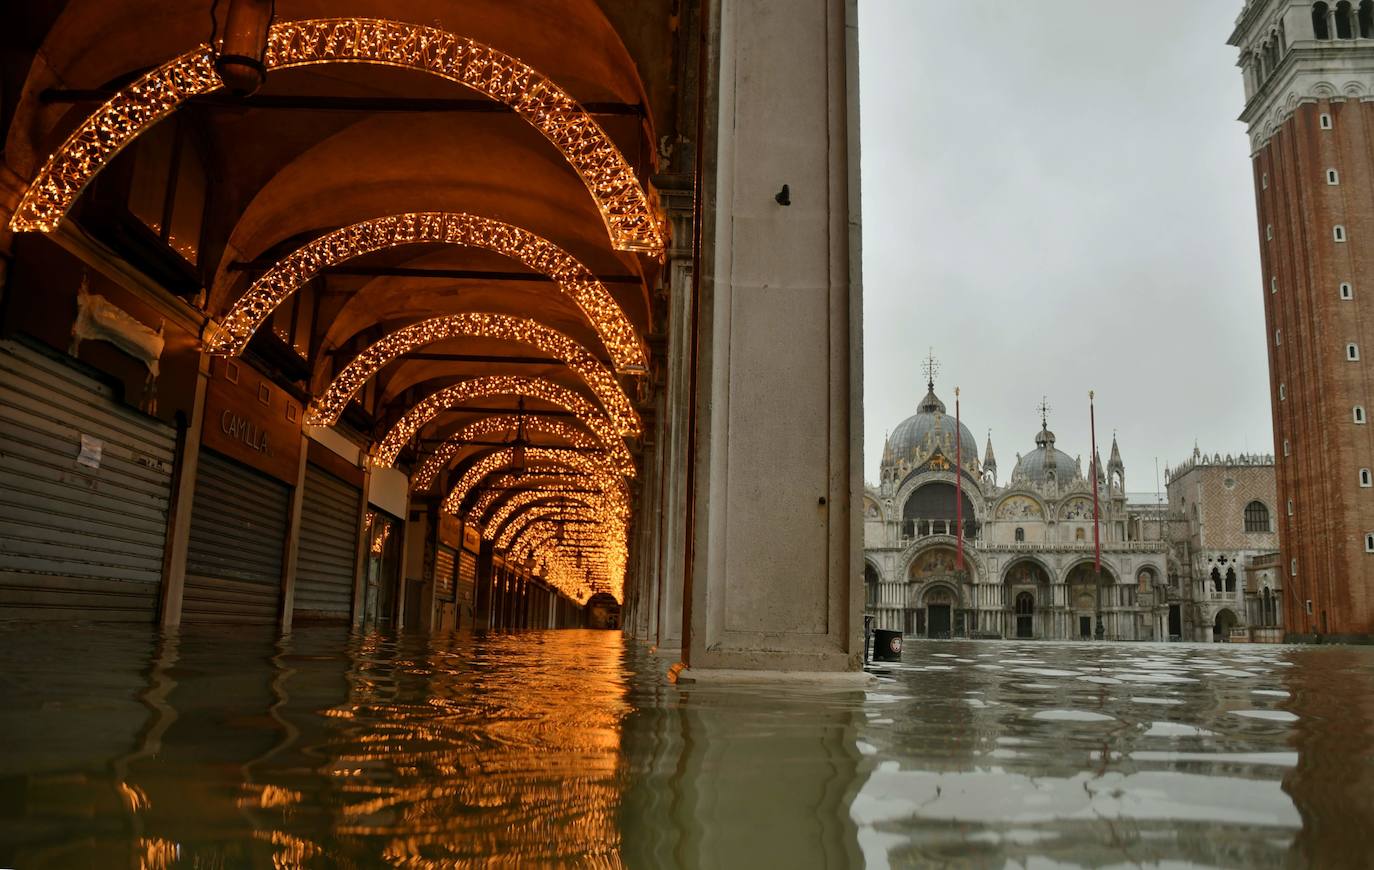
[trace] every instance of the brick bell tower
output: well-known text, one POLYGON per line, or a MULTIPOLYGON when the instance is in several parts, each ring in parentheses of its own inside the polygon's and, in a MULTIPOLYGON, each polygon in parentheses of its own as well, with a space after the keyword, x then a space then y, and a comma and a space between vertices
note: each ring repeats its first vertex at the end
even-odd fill
POLYGON ((1374 195, 1374 0, 1330 2, 1252 0, 1246 4, 1227 43, 1239 49, 1247 102, 1239 119, 1248 125, 1258 217, 1279 501, 1275 511, 1284 574, 1284 625, 1290 634, 1355 640, 1374 638, 1374 422, 1374 195))

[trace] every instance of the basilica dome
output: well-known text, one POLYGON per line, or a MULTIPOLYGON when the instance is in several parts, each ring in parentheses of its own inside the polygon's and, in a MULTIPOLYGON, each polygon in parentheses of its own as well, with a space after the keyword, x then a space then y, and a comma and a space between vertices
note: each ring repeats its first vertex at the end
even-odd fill
MULTIPOLYGON (((885 467, 901 462, 912 468, 919 467, 937 450, 952 463, 956 457, 955 437, 956 423, 954 416, 946 414, 946 405, 935 396, 932 385, 918 408, 918 413, 902 421, 889 435, 883 461, 885 467)), ((961 423, 958 427, 964 467, 977 466, 978 446, 970 429, 961 423)))
POLYGON ((1078 463, 1074 458, 1054 447, 1055 435, 1045 427, 1036 437, 1036 449, 1020 458, 1012 472, 1012 483, 1026 481, 1037 484, 1043 484, 1047 481, 1052 466, 1058 483, 1063 484, 1071 482, 1079 477, 1078 463))

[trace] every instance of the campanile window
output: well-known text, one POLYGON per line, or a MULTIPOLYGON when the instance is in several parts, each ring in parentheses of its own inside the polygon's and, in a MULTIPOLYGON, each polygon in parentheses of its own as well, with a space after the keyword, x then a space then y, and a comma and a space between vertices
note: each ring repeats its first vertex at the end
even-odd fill
POLYGON ((1353 299, 1353 286, 1349 283, 1341 283, 1339 288, 1340 292, 1340 298, 1347 301, 1353 299))
POLYGON ((1347 237, 1345 227, 1342 225, 1336 225, 1333 229, 1333 235, 1334 241, 1341 243, 1345 242, 1347 237))

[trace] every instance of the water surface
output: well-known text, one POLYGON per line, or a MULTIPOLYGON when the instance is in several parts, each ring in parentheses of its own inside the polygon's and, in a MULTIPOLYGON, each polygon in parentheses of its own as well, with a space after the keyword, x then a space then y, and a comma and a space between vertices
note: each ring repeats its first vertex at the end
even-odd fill
POLYGON ((469 866, 479 864, 661 867, 960 866, 1368 866, 1374 845, 1374 649, 939 641, 913 644, 867 691, 673 686, 662 678, 668 664, 612 632, 568 631, 434 638, 355 635, 329 627, 298 629, 286 638, 252 629, 189 629, 165 636, 137 626, 0 625, 0 867, 469 866))

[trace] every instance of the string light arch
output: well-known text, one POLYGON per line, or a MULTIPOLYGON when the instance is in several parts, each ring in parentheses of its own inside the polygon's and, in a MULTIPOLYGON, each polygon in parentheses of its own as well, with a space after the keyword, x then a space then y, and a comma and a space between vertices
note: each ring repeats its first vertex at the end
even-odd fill
POLYGON ((464 521, 483 531, 483 537, 491 537, 512 512, 531 503, 543 500, 560 500, 566 502, 575 502, 584 506, 601 509, 606 507, 606 501, 598 494, 594 495, 587 492, 586 482, 579 485, 569 483, 540 486, 537 490, 530 490, 511 493, 494 490, 483 492, 468 512, 464 521))
POLYGON ((613 375, 579 344, 563 334, 536 321, 502 314, 466 312, 431 318, 392 332, 363 350, 334 379, 324 393, 313 402, 305 417, 306 423, 319 426, 332 426, 358 390, 384 366, 400 356, 417 348, 460 337, 500 339, 528 345, 558 358, 585 382, 602 405, 616 431, 621 435, 634 436, 640 433, 640 421, 628 398, 613 375))
MULTIPOLYGON (((384 19, 362 18, 325 18, 275 23, 270 29, 264 63, 268 70, 332 63, 358 63, 398 67, 424 72, 462 85, 504 104, 542 133, 577 172, 599 209, 613 248, 663 256, 664 224, 628 162, 599 124, 562 88, 524 62, 487 45, 432 27, 384 19)), ((163 64, 125 87, 88 117, 44 163, 10 220, 11 231, 51 231, 62 221, 81 192, 117 153, 187 100, 225 87, 214 67, 214 50, 203 44, 163 64)))
MULTIPOLYGON (((628 449, 608 418, 587 400, 570 389, 544 379, 502 375, 474 378, 442 388, 416 404, 392 427, 374 453, 374 464, 390 468, 407 442, 420 430, 439 415, 473 399, 507 396, 537 399, 568 411, 595 435, 595 440, 581 430, 562 421, 533 417, 524 420, 525 428, 555 436, 583 449, 600 448, 624 474, 634 476, 635 468, 628 449)), ((465 442, 516 427, 519 421, 515 415, 501 415, 475 421, 451 436, 426 459, 414 476, 414 487, 427 490, 437 475, 463 447, 465 442)))
MULTIPOLYGON (((439 475, 465 447, 486 437, 504 435, 516 429, 520 421, 516 415, 498 415, 478 419, 447 438, 436 448, 426 456, 412 478, 413 489, 428 490, 439 475)), ((604 457, 625 476, 635 476, 635 470, 628 450, 623 450, 623 455, 577 428, 561 421, 541 418, 524 420, 526 431, 561 439, 576 450, 604 457)), ((611 445, 619 444, 623 448, 623 442, 616 440, 611 445)))
POLYGON ((525 510, 533 506, 560 505, 593 512, 599 516, 606 512, 600 499, 554 491, 519 493, 496 509, 490 518, 483 520, 473 520, 481 515, 475 508, 468 515, 469 520, 482 529, 482 536, 488 540, 497 540, 509 522, 525 510))
POLYGON ((498 500, 516 495, 503 485, 508 482, 522 483, 532 486, 537 485, 538 489, 529 494, 544 497, 561 493, 574 494, 581 498, 596 498, 599 504, 604 503, 599 492, 593 497, 586 492, 595 485, 596 480, 580 472, 564 472, 556 479, 541 475, 539 471, 533 471, 526 474, 505 473, 491 476, 468 512, 464 522, 471 522, 474 526, 485 527, 488 515, 498 500))
MULTIPOLYGON (((525 450, 525 460, 531 466, 562 466, 585 473, 599 490, 614 500, 610 503, 618 510, 628 510, 629 500, 628 491, 623 479, 604 465, 587 456, 561 451, 551 451, 533 447, 525 450)), ((504 448, 484 456, 465 471, 443 502, 443 510, 456 516, 462 515, 462 506, 471 490, 484 478, 496 471, 511 465, 514 457, 512 448, 504 448)))
MULTIPOLYGON (((555 506, 543 506, 530 509, 516 516, 501 531, 496 538, 495 545, 499 550, 508 550, 512 541, 516 535, 531 523, 543 520, 553 521, 557 524, 565 520, 575 521, 580 524, 574 527, 579 531, 572 533, 587 537, 593 537, 598 539, 611 533, 611 528, 604 526, 598 513, 590 509, 555 506)), ((564 528, 563 535, 569 534, 569 530, 564 528)))
POLYGON ((415 212, 368 219, 330 232, 285 256, 257 279, 231 309, 207 345, 212 354, 240 355, 258 328, 282 302, 326 268, 371 252, 405 245, 435 243, 485 249, 521 262, 535 272, 550 277, 584 314, 609 352, 616 370, 635 374, 647 368, 646 350, 633 325, 610 293, 585 265, 551 242, 520 227, 476 215, 447 212, 415 212))

